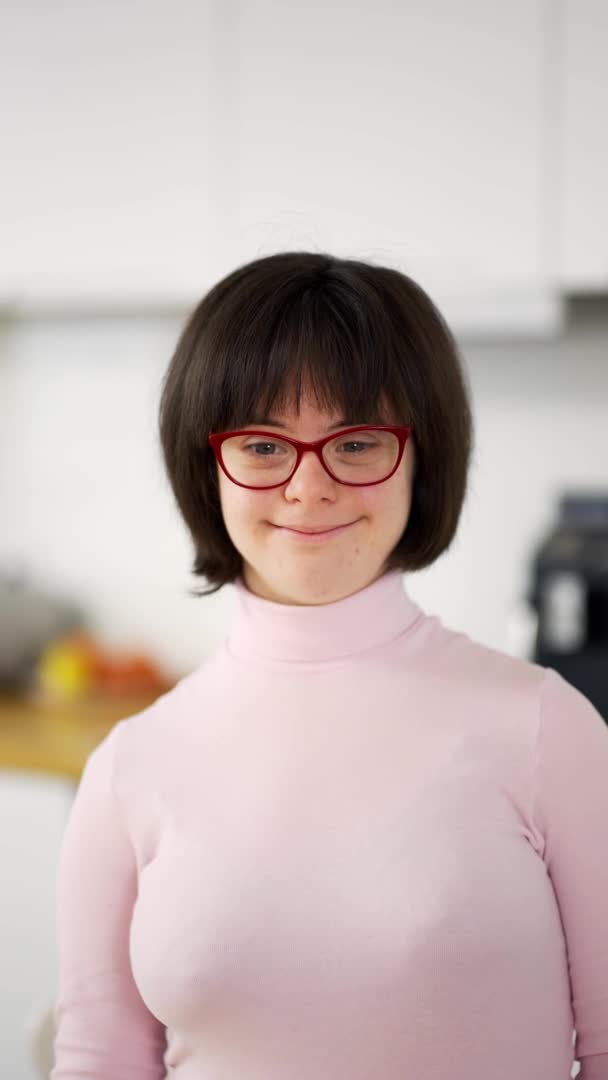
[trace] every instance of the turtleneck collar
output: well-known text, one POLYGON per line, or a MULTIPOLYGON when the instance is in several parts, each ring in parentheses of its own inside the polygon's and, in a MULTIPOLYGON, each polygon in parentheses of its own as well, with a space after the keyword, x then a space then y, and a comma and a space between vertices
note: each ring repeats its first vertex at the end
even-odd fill
POLYGON ((405 590, 402 571, 392 569, 361 590, 340 600, 320 605, 287 605, 263 598, 248 590, 241 575, 234 583, 238 599, 237 612, 226 644, 231 654, 242 659, 305 662, 343 659, 389 642, 408 629, 423 612, 405 590))

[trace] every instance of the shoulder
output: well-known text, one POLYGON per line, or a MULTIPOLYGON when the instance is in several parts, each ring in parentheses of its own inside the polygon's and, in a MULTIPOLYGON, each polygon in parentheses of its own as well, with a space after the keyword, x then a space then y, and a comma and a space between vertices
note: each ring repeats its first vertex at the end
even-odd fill
POLYGON ((558 740, 564 748, 568 747, 575 755, 585 745, 591 750, 595 750, 605 769, 608 764, 608 721, 600 713, 586 695, 570 683, 559 673, 551 668, 546 668, 541 689, 540 702, 541 736, 546 744, 549 739, 558 740))
POLYGON ((193 758, 192 747, 200 732, 201 700, 199 689, 201 669, 194 672, 186 676, 149 706, 118 721, 88 758, 80 785, 82 793, 99 800, 100 793, 105 799, 105 805, 114 807, 134 849, 140 868, 154 849, 178 793, 184 786, 189 761, 193 758))
POLYGON ((607 738, 606 723, 586 696, 555 669, 510 654, 477 641, 464 633, 447 629, 438 620, 434 630, 435 646, 433 650, 435 671, 454 690, 459 688, 470 695, 470 700, 485 702, 495 716, 503 712, 508 716, 524 715, 534 718, 539 729, 542 725, 556 733, 560 727, 565 737, 567 727, 573 738, 576 721, 594 731, 594 738, 600 743, 607 738))
POLYGON ((180 679, 175 685, 144 709, 124 717, 118 721, 89 757, 87 767, 105 768, 111 771, 116 780, 128 782, 130 787, 140 777, 144 783, 165 771, 184 732, 203 711, 201 687, 203 666, 180 679))
POLYGON ((420 660, 427 664, 433 673, 455 689, 469 690, 473 695, 484 693, 535 696, 539 695, 548 669, 531 660, 524 659, 478 641, 466 633, 446 626, 437 616, 426 616, 422 630, 424 645, 420 652, 420 660))

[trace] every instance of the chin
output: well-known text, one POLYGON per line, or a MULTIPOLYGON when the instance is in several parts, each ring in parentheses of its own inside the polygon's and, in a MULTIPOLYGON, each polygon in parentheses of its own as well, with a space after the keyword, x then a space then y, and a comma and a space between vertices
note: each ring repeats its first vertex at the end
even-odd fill
POLYGON ((243 572, 245 583, 251 591, 263 598, 288 605, 312 605, 330 602, 334 598, 336 579, 335 570, 328 569, 327 574, 320 576, 318 567, 303 568, 303 572, 286 573, 279 575, 270 568, 269 572, 256 569, 249 564, 243 572))

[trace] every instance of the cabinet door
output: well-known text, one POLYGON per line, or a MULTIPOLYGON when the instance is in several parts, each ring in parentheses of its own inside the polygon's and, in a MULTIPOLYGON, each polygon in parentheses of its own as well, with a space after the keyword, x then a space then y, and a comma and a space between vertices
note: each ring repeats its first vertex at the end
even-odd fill
POLYGON ((608 63, 608 5, 605 0, 564 0, 562 34, 562 125, 558 167, 561 174, 560 282, 570 291, 604 291, 608 286, 608 63))
POLYGON ((161 0, 45 4, 40 0, 23 0, 10 8, 0 44, 0 92, 11 105, 4 120, 0 210, 0 301, 94 301, 191 303, 222 274, 249 258, 282 248, 305 247, 394 263, 415 276, 442 305, 447 295, 462 295, 474 322, 492 310, 498 291, 525 298, 553 281, 546 253, 547 220, 554 203, 546 199, 542 133, 545 0, 407 0, 310 0, 305 4, 275 0, 180 0, 170 7, 161 0))
POLYGON ((182 296, 185 283, 207 286, 210 270, 207 262, 214 226, 214 186, 218 171, 209 147, 214 141, 215 112, 219 91, 215 68, 216 5, 209 0, 180 0, 172 5, 159 0, 63 2, 46 4, 43 0, 22 0, 5 8, 0 45, 0 93, 4 103, 0 187, 0 300, 62 298, 69 302, 83 298, 148 299, 152 296, 182 296))
POLYGON ((237 97, 234 157, 231 179, 235 212, 225 237, 231 263, 284 247, 303 247, 394 262, 435 291, 502 288, 520 290, 544 284, 551 275, 546 264, 543 135, 544 4, 535 0, 460 0, 374 0, 310 0, 305 4, 263 0, 250 4, 242 0, 235 30, 237 46, 230 78, 237 97))

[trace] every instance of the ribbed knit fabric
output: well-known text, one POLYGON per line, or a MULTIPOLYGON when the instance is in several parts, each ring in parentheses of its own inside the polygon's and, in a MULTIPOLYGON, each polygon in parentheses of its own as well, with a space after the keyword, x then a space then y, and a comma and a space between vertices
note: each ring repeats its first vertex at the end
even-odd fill
POLYGON ((252 594, 239 579, 237 613, 224 645, 148 709, 119 722, 87 761, 66 829, 57 877, 59 965, 54 1080, 484 1080, 569 1080, 575 1058, 582 1059, 581 1080, 608 1080, 608 727, 589 701, 554 671, 483 646, 426 613, 409 597, 402 574, 391 571, 363 590, 336 603, 307 607, 276 604, 252 594))

